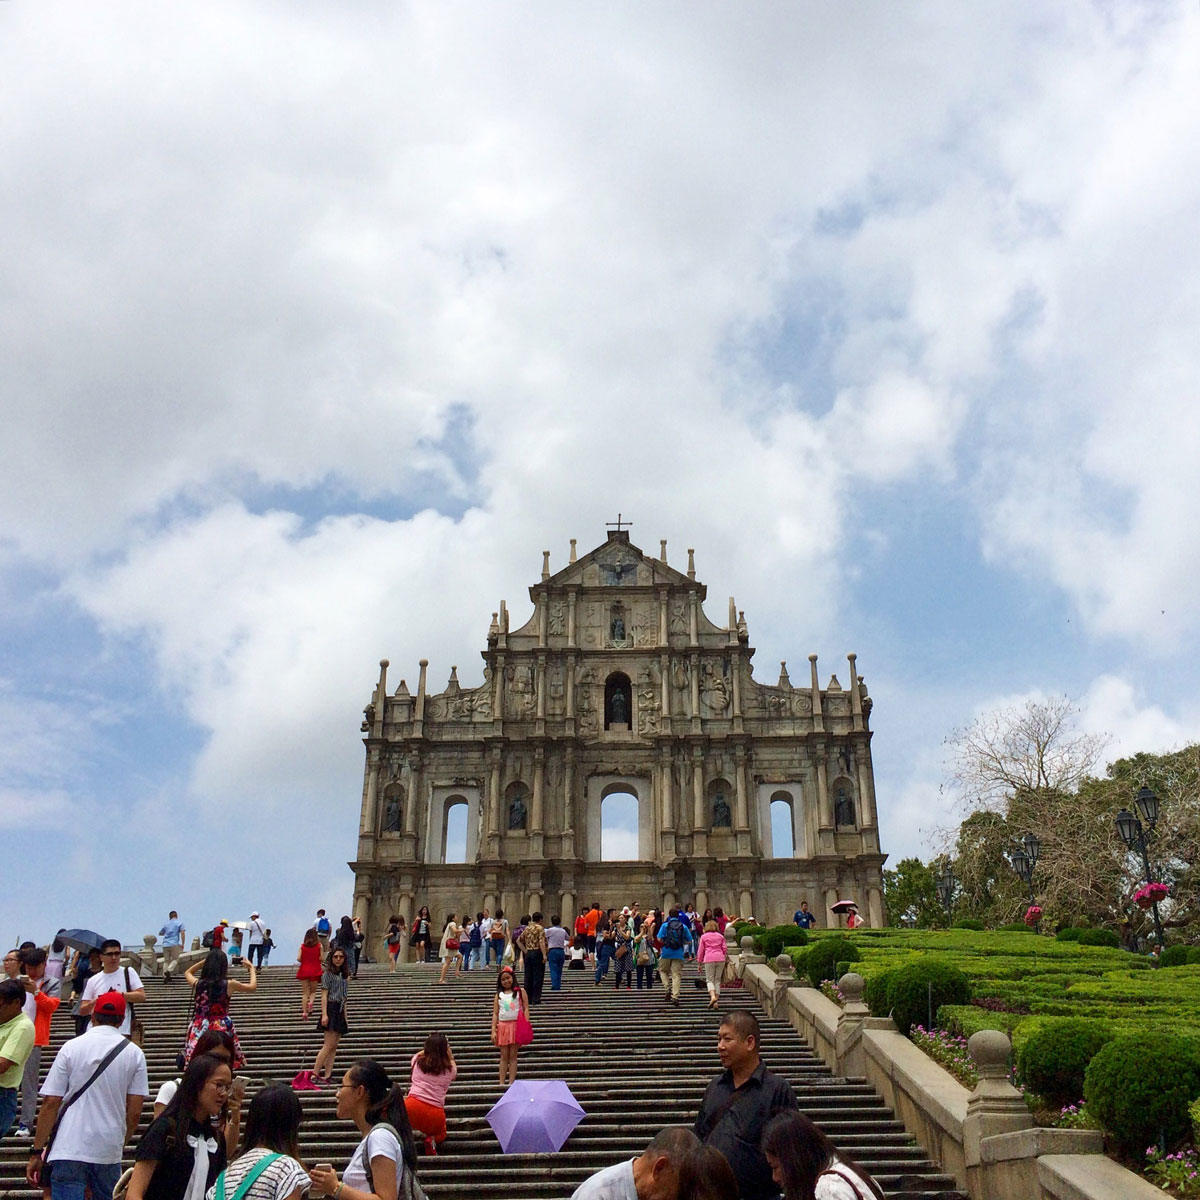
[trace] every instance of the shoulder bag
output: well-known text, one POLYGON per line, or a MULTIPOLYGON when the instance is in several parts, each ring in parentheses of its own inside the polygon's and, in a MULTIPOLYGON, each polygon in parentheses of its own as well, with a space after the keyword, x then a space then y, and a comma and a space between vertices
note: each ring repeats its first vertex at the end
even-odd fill
POLYGON ((858 1200, 865 1200, 861 1192, 852 1179, 840 1172, 836 1167, 832 1167, 821 1173, 822 1176, 832 1176, 846 1183, 851 1189, 858 1200))
MULTIPOLYGON (((237 1187, 230 1200, 242 1200, 250 1188, 272 1163, 283 1156, 278 1153, 269 1153, 259 1160, 237 1187)), ((226 1169, 221 1172, 215 1184, 215 1193, 214 1200, 226 1200, 226 1169)), ((114 1200, 118 1199, 114 1192, 114 1200)))
POLYGON ((522 1005, 519 1009, 514 1032, 514 1044, 519 1047, 531 1044, 534 1038, 533 1028, 522 1005))
MULTIPOLYGON (((144 1025, 137 1013, 135 1005, 128 1003, 128 1012, 130 1019, 130 1031, 129 1040, 140 1047, 144 1044, 144 1025)), ((124 977, 126 992, 131 991, 130 980, 130 970, 127 965, 124 969, 124 977)))
MULTIPOLYGON (((398 1195, 398 1200, 429 1200, 414 1172, 405 1161, 402 1171, 398 1195)), ((364 1140, 363 1163, 368 1185, 372 1193, 376 1194, 374 1190, 373 1174, 371 1170, 369 1144, 370 1133, 377 1129, 383 1129, 392 1133, 400 1145, 403 1158, 403 1141, 394 1126, 385 1122, 381 1122, 372 1127, 364 1140)), ((222 1200, 219 1196, 215 1200, 222 1200)))
POLYGON ((49 1189, 52 1165, 47 1159, 58 1131, 65 1116, 72 1106, 96 1081, 129 1044, 128 1040, 121 1036, 118 1042, 103 1058, 87 1081, 61 1105, 49 1135, 41 1153, 41 1165, 39 1171, 39 1179, 43 1190, 49 1189))

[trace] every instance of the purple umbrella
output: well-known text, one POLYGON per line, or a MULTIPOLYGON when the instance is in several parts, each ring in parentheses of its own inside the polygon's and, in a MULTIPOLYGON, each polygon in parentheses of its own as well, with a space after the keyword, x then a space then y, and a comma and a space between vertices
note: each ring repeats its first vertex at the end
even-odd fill
POLYGON ((558 1151, 585 1114, 563 1080, 518 1080, 513 1083, 486 1115, 505 1153, 550 1153, 558 1151))

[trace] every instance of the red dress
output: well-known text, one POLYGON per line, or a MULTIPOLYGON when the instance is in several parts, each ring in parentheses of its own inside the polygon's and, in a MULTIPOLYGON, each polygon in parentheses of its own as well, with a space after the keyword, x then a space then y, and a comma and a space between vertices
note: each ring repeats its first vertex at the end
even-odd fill
POLYGON ((321 979, 323 972, 321 957, 321 947, 319 943, 311 946, 302 945, 300 949, 299 966, 296 976, 297 979, 321 979))

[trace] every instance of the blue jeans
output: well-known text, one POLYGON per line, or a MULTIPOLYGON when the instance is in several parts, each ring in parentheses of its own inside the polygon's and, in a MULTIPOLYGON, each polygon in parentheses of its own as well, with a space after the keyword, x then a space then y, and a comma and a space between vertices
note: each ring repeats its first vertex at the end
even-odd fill
POLYGON ((97 1164, 71 1160, 57 1160, 52 1163, 51 1200, 85 1200, 85 1191, 90 1188, 91 1200, 112 1200, 112 1192, 122 1172, 122 1163, 108 1164, 97 1164))
POLYGON ((483 955, 484 957, 484 948, 482 944, 478 946, 471 946, 467 963, 467 969, 479 969, 484 966, 483 955))
POLYGON ((561 990, 562 973, 565 960, 565 951, 560 948, 550 948, 547 960, 551 982, 551 990, 561 990))
POLYGON ((0 1138, 4 1137, 14 1125, 18 1107, 18 1088, 0 1088, 0 1138))
POLYGON ((594 975, 595 980, 598 984, 602 978, 606 978, 612 957, 612 950, 606 945, 602 950, 598 950, 594 975))

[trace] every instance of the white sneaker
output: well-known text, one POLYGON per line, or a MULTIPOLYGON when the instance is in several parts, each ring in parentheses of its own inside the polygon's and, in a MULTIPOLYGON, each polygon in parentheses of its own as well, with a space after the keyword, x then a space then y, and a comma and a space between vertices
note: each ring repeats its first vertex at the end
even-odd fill
POLYGON ((27 1127, 22 1124, 17 1127, 15 1131, 15 1136, 23 1138, 31 1138, 32 1136, 31 1132, 27 1127))

